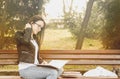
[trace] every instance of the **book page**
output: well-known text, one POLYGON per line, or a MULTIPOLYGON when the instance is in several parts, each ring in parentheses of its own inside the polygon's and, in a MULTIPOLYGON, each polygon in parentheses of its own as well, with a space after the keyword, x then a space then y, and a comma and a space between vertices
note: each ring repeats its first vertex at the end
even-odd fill
POLYGON ((47 67, 57 69, 61 68, 70 60, 52 60, 47 64, 39 64, 36 66, 47 67))
POLYGON ((49 65, 51 65, 58 68, 62 68, 69 60, 51 60, 49 63, 49 65))

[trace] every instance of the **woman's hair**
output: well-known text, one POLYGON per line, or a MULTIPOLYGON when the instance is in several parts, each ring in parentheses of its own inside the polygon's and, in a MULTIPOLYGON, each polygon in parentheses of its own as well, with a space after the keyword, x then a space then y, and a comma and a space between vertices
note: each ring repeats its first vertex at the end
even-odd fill
POLYGON ((39 21, 39 20, 44 22, 44 27, 46 25, 45 21, 43 19, 40 15, 36 15, 32 17, 31 17, 29 21, 27 22, 31 24, 31 23, 35 23, 35 22, 39 21))
POLYGON ((42 41, 43 43, 44 32, 46 24, 43 18, 39 15, 34 15, 36 16, 31 17, 29 21, 27 22, 31 24, 32 23, 34 23, 38 21, 43 21, 44 23, 44 27, 40 29, 42 30, 37 34, 38 35, 34 37, 38 37, 37 38, 39 42, 39 46, 41 46, 42 41))

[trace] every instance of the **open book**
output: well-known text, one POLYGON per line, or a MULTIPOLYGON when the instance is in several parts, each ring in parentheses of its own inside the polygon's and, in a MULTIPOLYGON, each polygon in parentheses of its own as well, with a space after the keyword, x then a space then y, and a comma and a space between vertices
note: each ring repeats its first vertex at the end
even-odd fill
POLYGON ((57 69, 59 69, 63 67, 69 60, 52 60, 47 64, 39 64, 36 66, 47 67, 57 69))

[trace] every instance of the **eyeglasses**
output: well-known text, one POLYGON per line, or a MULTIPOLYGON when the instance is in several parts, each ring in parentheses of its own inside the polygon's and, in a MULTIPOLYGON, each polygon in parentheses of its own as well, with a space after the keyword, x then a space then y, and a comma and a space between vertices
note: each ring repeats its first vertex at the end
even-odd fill
POLYGON ((42 28, 41 25, 40 25, 36 23, 34 24, 38 25, 38 27, 42 28))

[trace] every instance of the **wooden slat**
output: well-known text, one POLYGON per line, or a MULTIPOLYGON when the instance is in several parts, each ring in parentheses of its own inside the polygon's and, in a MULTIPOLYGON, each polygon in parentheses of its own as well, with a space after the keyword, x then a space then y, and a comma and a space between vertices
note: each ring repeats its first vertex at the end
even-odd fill
POLYGON ((0 79, 23 79, 19 77, 21 76, 0 76, 0 79))
POLYGON ((89 54, 120 54, 120 50, 42 50, 39 52, 44 53, 55 53, 68 54, 68 53, 71 54, 83 54, 81 53, 86 54, 84 53, 89 54))
POLYGON ((10 53, 8 54, 13 53, 17 53, 17 50, 0 50, 0 54, 3 53, 10 53))
POLYGON ((14 59, 3 59, 5 60, 0 60, 0 65, 3 65, 1 64, 6 65, 17 65, 18 63, 17 64, 17 59, 12 60, 14 59))
MULTIPOLYGON (((52 53, 56 54, 58 53, 65 54, 69 54, 67 53, 72 54, 83 54, 81 53, 86 54, 120 54, 120 50, 40 50, 41 55, 42 54, 49 53, 54 54, 52 53)), ((8 54, 13 53, 17 53, 17 51, 15 50, 0 50, 0 54, 3 53, 10 53, 8 54)))
POLYGON ((18 54, 0 54, 0 59, 4 59, 11 58, 11 59, 18 58, 18 54))
POLYGON ((120 55, 75 55, 77 54, 73 55, 66 55, 62 54, 64 55, 59 54, 61 55, 57 55, 45 54, 47 55, 41 54, 41 57, 45 59, 69 59, 74 60, 78 59, 76 60, 81 59, 97 59, 95 60, 100 59, 108 60, 107 59, 113 60, 112 59, 120 60, 120 55))
MULTIPOLYGON (((86 77, 80 76, 82 77, 74 78, 57 78, 60 79, 120 79, 120 78, 105 78, 93 77, 86 77)), ((21 79, 20 76, 0 76, 0 79, 21 79)))
POLYGON ((71 59, 71 61, 66 64, 69 65, 120 65, 120 60, 116 61, 118 60, 76 60, 72 61, 71 59))
POLYGON ((120 78, 107 78, 103 77, 105 78, 100 77, 102 78, 98 77, 86 77, 80 76, 82 77, 74 78, 68 78, 70 77, 66 78, 59 78, 62 79, 120 79, 120 78))
MULTIPOLYGON (((77 55, 75 54, 71 55, 67 54, 41 54, 39 55, 45 59, 71 59, 69 60, 74 59, 74 60, 78 59, 76 60, 81 59, 97 59, 95 60, 100 59, 108 60, 106 59, 114 60, 112 59, 120 60, 120 55, 101 55, 103 54, 99 55, 86 55, 88 54, 85 55, 81 54, 83 55, 79 54, 77 55)), ((8 58, 13 59, 17 59, 18 58, 18 54, 0 54, 0 59, 10 59, 8 58)))
MULTIPOLYGON (((71 61, 66 64, 68 65, 120 65, 120 61, 118 60, 71 60, 71 61)), ((12 60, 14 59, 5 60, 7 59, 3 60, 0 60, 0 65, 4 64, 7 65, 17 65, 18 63, 17 64, 17 59, 12 60)))

